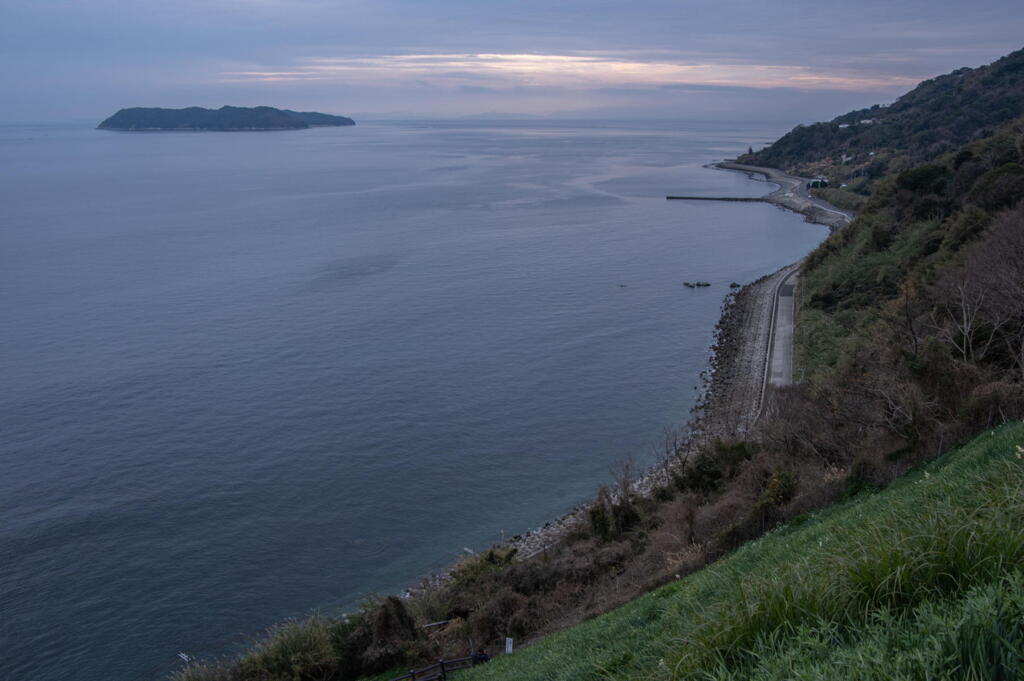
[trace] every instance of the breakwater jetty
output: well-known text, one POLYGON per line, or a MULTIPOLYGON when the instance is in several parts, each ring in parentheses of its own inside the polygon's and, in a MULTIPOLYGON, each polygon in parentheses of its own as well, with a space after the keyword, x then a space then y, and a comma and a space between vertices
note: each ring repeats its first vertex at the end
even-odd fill
POLYGON ((665 198, 668 200, 685 200, 708 201, 744 202, 756 202, 765 203, 770 202, 768 198, 762 197, 717 197, 695 196, 680 196, 670 195, 665 198))

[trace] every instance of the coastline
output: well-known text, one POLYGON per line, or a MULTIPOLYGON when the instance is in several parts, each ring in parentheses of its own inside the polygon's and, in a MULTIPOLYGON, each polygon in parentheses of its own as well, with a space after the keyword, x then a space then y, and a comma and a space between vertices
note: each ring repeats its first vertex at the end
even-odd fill
MULTIPOLYGON (((704 238, 708 245, 709 251, 718 250, 721 255, 714 258, 718 261, 708 278, 713 278, 717 283, 711 290, 690 291, 680 286, 680 280, 686 278, 694 278, 700 271, 691 271, 689 265, 682 264, 685 253, 673 252, 665 247, 666 244, 679 243, 681 248, 686 249, 690 238, 679 227, 676 220, 679 209, 683 209, 683 214, 691 212, 687 206, 667 204, 658 201, 652 203, 652 207, 667 214, 665 219, 660 220, 662 226, 652 228, 652 233, 656 238, 650 239, 651 246, 649 250, 653 253, 652 262, 658 262, 663 263, 663 272, 668 273, 657 281, 664 281, 664 286, 660 286, 655 290, 662 292, 663 302, 673 308, 682 307, 681 312, 685 312, 684 318, 688 318, 689 314, 687 309, 691 305, 690 298, 702 308, 703 332, 700 331, 700 327, 688 322, 682 325, 677 324, 678 319, 666 319, 664 324, 658 323, 659 328, 663 325, 673 332, 677 327, 681 330, 692 329, 694 337, 698 335, 704 337, 687 345, 685 354, 680 355, 679 340, 684 336, 677 336, 673 339, 674 333, 669 333, 661 343, 662 348, 668 352, 662 352, 657 356, 666 358, 673 364, 665 366, 674 366, 677 354, 685 362, 684 366, 690 370, 681 372, 674 370, 663 372, 670 377, 662 383, 663 389, 667 389, 669 398, 666 402, 682 403, 682 409, 678 407, 667 409, 668 417, 654 419, 653 427, 649 427, 641 430, 641 438, 640 445, 632 451, 644 459, 639 468, 643 468, 645 464, 655 462, 658 458, 656 453, 651 450, 649 445, 657 439, 661 425, 680 425, 685 422, 689 408, 696 400, 700 393, 692 387, 700 383, 696 379, 702 370, 706 368, 709 357, 708 349, 712 340, 711 333, 721 313, 721 305, 724 297, 729 292, 728 283, 731 278, 736 278, 741 284, 760 275, 777 264, 795 259, 810 249, 812 240, 816 242, 820 237, 821 233, 818 228, 801 227, 801 223, 790 216, 784 215, 761 207, 741 206, 735 211, 731 209, 715 208, 711 206, 706 206, 711 219, 706 226, 702 221, 694 221, 694 226, 704 232, 704 238), (718 227, 719 220, 715 215, 724 212, 737 212, 739 216, 748 215, 756 222, 764 221, 773 226, 773 229, 765 230, 754 228, 749 224, 752 220, 743 220, 747 225, 733 223, 736 234, 742 235, 749 234, 768 234, 768 245, 771 246, 770 235, 777 233, 779 243, 786 243, 791 244, 786 251, 788 257, 778 258, 773 262, 760 257, 757 264, 761 266, 760 271, 755 271, 753 275, 744 277, 736 273, 740 268, 735 262, 728 264, 734 259, 727 249, 723 251, 714 243, 719 240, 712 225, 718 227), (789 238, 796 233, 800 233, 805 236, 794 239, 789 238), (792 244, 804 244, 803 247, 794 248, 792 244), (671 346, 677 346, 674 352, 671 346), (642 433, 646 429, 646 436, 642 433), (787 225, 790 229, 786 230, 787 225)), ((544 525, 549 521, 556 527, 556 532, 568 531, 557 527, 561 525, 572 524, 575 518, 581 518, 585 524, 584 528, 589 527, 589 519, 585 513, 566 520, 560 520, 563 513, 571 510, 580 502, 588 501, 596 491, 600 483, 611 482, 611 477, 608 473, 608 469, 614 464, 610 462, 598 466, 598 474, 597 479, 579 489, 576 494, 568 495, 564 494, 556 495, 553 502, 549 501, 555 508, 550 512, 539 514, 535 514, 533 519, 527 517, 524 522, 511 522, 506 518, 499 523, 486 523, 482 526, 478 526, 474 532, 478 532, 483 536, 477 541, 464 537, 460 538, 461 532, 456 533, 456 542, 447 542, 447 548, 434 549, 437 553, 437 560, 423 561, 412 561, 407 559, 409 555, 422 539, 423 534, 410 535, 412 540, 408 542, 393 539, 384 535, 368 532, 365 527, 359 526, 352 534, 358 538, 371 537, 358 543, 354 541, 348 541, 348 537, 343 528, 334 523, 331 527, 331 541, 308 555, 319 561, 322 556, 331 555, 331 551, 336 551, 344 561, 349 559, 347 553, 351 555, 352 564, 361 566, 360 560, 365 559, 371 570, 390 571, 392 566, 396 566, 392 573, 396 573, 402 568, 400 563, 396 561, 383 564, 378 559, 381 550, 380 545, 399 546, 404 555, 400 558, 405 560, 407 567, 403 569, 408 571, 403 578, 400 574, 398 579, 390 580, 394 586, 385 590, 391 593, 400 593, 406 587, 416 582, 419 578, 428 573, 441 571, 450 563, 460 558, 459 554, 463 546, 467 545, 476 551, 480 551, 499 539, 499 528, 504 527, 507 531, 505 536, 524 533, 524 531, 544 525), (380 567, 374 568, 374 563, 380 567)), ((213 631, 213 636, 198 632, 193 638, 179 632, 172 636, 167 636, 163 642, 157 641, 156 646, 161 646, 156 650, 163 650, 162 646, 166 644, 188 648, 191 653, 197 652, 206 658, 208 650, 210 654, 219 649, 218 643, 232 637, 234 632, 248 632, 254 637, 258 635, 256 630, 266 626, 274 626, 291 614, 299 614, 306 613, 305 609, 288 609, 287 603, 284 607, 268 606, 269 615, 249 616, 248 611, 239 609, 246 604, 247 595, 235 593, 225 595, 226 602, 237 602, 240 606, 234 606, 230 608, 226 605, 219 607, 218 613, 226 613, 230 617, 235 617, 239 613, 243 613, 236 618, 244 621, 236 626, 232 626, 229 630, 215 623, 207 627, 205 623, 202 628, 213 631), (222 636, 222 630, 233 632, 222 636)), ((348 280, 334 274, 343 274, 347 276, 348 272, 353 271, 361 276, 367 266, 375 273, 377 264, 375 261, 364 267, 364 262, 358 261, 351 270, 341 268, 324 270, 322 275, 320 270, 309 270, 316 278, 312 287, 295 289, 275 286, 275 290, 285 288, 284 295, 286 302, 291 303, 296 300, 310 299, 316 304, 322 300, 346 297, 350 295, 349 290, 352 288, 348 280), (333 293, 337 289, 337 294, 333 293)), ((731 179, 727 176, 711 174, 708 170, 700 168, 701 163, 711 159, 706 156, 693 165, 698 166, 682 177, 695 177, 697 185, 718 186, 739 184, 746 185, 748 194, 759 194, 774 188, 758 184, 754 185, 749 184, 741 175, 731 179)), ((327 574, 327 579, 334 582, 335 586, 328 589, 332 594, 340 592, 344 594, 349 583, 349 575, 355 574, 357 578, 362 578, 355 569, 345 572, 348 564, 341 561, 323 561, 327 568, 318 568, 315 573, 309 572, 318 579, 322 575, 327 574)), ((629 299, 638 294, 646 296, 640 300, 647 300, 646 293, 640 285, 629 279, 619 279, 617 275, 607 276, 602 273, 600 279, 607 279, 610 284, 607 294, 603 288, 597 289, 601 295, 616 296, 629 299), (617 282, 625 280, 629 283, 629 291, 620 291, 613 287, 617 282)), ((587 229, 593 229, 593 224, 607 224, 610 229, 617 229, 619 234, 628 235, 633 231, 633 226, 627 222, 623 222, 615 215, 613 220, 608 220, 603 216, 614 211, 604 210, 604 201, 595 201, 596 207, 592 217, 584 218, 591 224, 587 229)), ((362 595, 358 594, 355 598, 349 599, 344 596, 340 598, 332 596, 323 600, 328 605, 320 605, 329 613, 339 608, 343 610, 354 611, 358 603, 356 599, 362 595)), ((288 499, 286 495, 275 495, 275 501, 280 501, 279 511, 275 509, 274 517, 280 519, 291 516, 283 515, 289 511, 285 507, 295 508, 303 506, 288 499)), ((96 133, 90 130, 76 131, 73 139, 82 140, 82 146, 92 146, 95 142, 93 137, 96 133)), ((299 308, 288 307, 289 315, 294 311, 296 319, 309 324, 314 327, 320 324, 315 315, 298 315, 299 308)), ((340 485, 332 485, 318 494, 318 499, 329 498, 325 495, 330 494, 331 498, 340 497, 339 490, 346 489, 340 485)), ((433 529, 429 526, 445 522, 444 516, 437 514, 435 506, 430 506, 432 512, 426 515, 434 518, 428 521, 427 529, 433 529)), ((326 485, 325 478, 318 477, 309 481, 310 489, 321 489, 318 485, 326 485)), ((602 324, 601 318, 607 315, 608 311, 600 309, 605 305, 595 305, 596 314, 598 325, 602 324)), ((235 173, 239 186, 248 186, 249 182, 245 173, 235 173)), ((198 543, 206 541, 205 536, 197 531, 188 535, 198 543)), ((258 444, 261 449, 266 448, 269 452, 272 439, 265 439, 261 437, 258 444)), ((286 529, 282 532, 284 540, 298 539, 298 535, 286 529)), ((253 295, 250 287, 241 287, 238 294, 247 298, 253 295)), ((638 374, 647 370, 650 366, 649 362, 638 363, 636 369, 638 374)), ((262 580, 268 571, 252 572, 251 579, 256 580, 262 580)), ((281 215, 290 215, 292 208, 289 204, 282 202, 281 215)), ((567 242, 571 244, 578 241, 576 235, 572 235, 572 230, 559 230, 569 234, 567 242)), ((263 586, 260 590, 265 594, 274 595, 272 584, 263 586)), ((650 322, 650 311, 657 312, 657 305, 645 315, 638 316, 637 320, 642 323, 646 316, 650 322)), ((283 522, 272 523, 269 529, 274 530, 287 527, 283 522)), ((410 289, 396 285, 395 290, 407 296, 410 289)), ((544 292, 545 297, 550 294, 546 293, 555 289, 548 287, 537 286, 537 290, 544 292)), ((267 482, 273 486, 277 486, 278 482, 273 482, 274 478, 262 478, 258 482, 267 482)), ((317 603, 316 599, 302 599, 296 598, 293 602, 300 603, 304 600, 308 603, 317 603)), ((82 624, 95 622, 92 618, 83 617, 78 620, 82 624)), ((612 457, 619 459, 626 457, 630 452, 620 450, 620 454, 612 457)), ((116 631, 121 627, 121 622, 113 622, 110 631, 116 631)), ((178 618, 188 626, 187 620, 194 619, 195 615, 178 618)), ((303 154, 310 152, 312 148, 300 144, 303 154)), ((221 158, 226 161, 236 158, 228 154, 224 154, 221 158)), ((342 484, 353 476, 338 476, 342 484)), ((366 515, 368 521, 376 521, 374 514, 370 513, 366 515)), ((307 482, 307 473, 298 473, 298 477, 307 482)), ((382 314, 391 320, 393 313, 385 310, 382 314)), ((204 136, 189 137, 194 142, 198 143, 204 136)), ((527 565, 539 565, 540 561, 536 559, 528 562, 527 565)), ((251 432, 262 432, 260 422, 251 432)), ((277 213, 268 213, 255 216, 260 219, 277 213)), ((599 148, 594 152, 602 154, 608 153, 606 149, 599 148)), ((566 206, 567 211, 576 211, 576 206, 570 205, 566 206)), ((327 517, 318 513, 315 518, 307 515, 311 520, 327 517)), ((662 306, 661 313, 663 317, 670 308, 662 306)), ((290 352, 286 355, 280 355, 280 359, 286 359, 294 355, 290 352)), ((366 144, 369 150, 375 143, 375 138, 366 144)), ((320 251, 315 251, 316 260, 319 261, 322 254, 320 251)), ((188 588, 188 579, 186 575, 181 582, 188 588)), ((593 287, 585 285, 587 297, 592 294, 588 293, 593 287)), ((146 642, 145 646, 132 646, 137 650, 152 644, 146 642)), ((376 281, 382 278, 375 275, 373 287, 377 287, 376 281)), ((728 217, 719 221, 724 225, 729 222, 728 217)), ((533 550, 540 550, 544 544, 537 544, 533 550)), ((200 607, 194 611, 200 615, 204 608, 200 607)), ((530 549, 525 549, 521 555, 532 553, 530 549)), ((306 366, 307 359, 301 359, 301 366, 306 366)), ((624 377, 627 381, 632 377, 624 372, 624 377)), ((231 544, 218 542, 218 546, 227 546, 231 544)), ((145 640, 149 640, 150 633, 147 629, 145 640)), ((572 336, 568 336, 570 343, 576 342, 572 336)), ((572 428, 568 433, 568 439, 572 439, 572 428)), ((619 254, 611 254, 614 259, 619 259, 619 254)), ((359 286, 364 286, 363 279, 359 279, 359 286)), ((308 527, 303 525, 293 525, 289 522, 292 527, 308 527)), ((623 144, 632 144, 631 140, 627 139, 623 144)), ((389 488, 393 488, 393 480, 388 483, 389 488)), ((219 529, 218 527, 206 528, 211 531, 219 529)), ((396 138, 398 135, 389 135, 388 139, 396 138)), ((265 376, 257 379, 263 384, 265 376)), ((279 364, 275 361, 274 366, 285 366, 285 364, 279 364)), ((82 626, 77 629, 83 632, 86 627, 82 626)), ((159 187, 159 183, 149 183, 153 186, 159 187)), ((529 475, 523 478, 529 484, 529 475)), ((425 136, 433 135, 433 132, 426 132, 425 136)), ((324 155, 329 155, 331 150, 327 149, 324 155)), ((376 576, 372 571, 364 574, 376 576)), ((678 317, 674 312, 668 317, 678 317)), ((433 202, 436 198, 432 196, 428 199, 433 202)), ((144 530, 142 534, 153 536, 144 530)), ((231 309, 246 309, 235 306, 231 309)), ((352 295, 352 299, 358 299, 357 295, 352 295)), ((332 202, 337 199, 331 198, 327 202, 332 202)), ((433 273, 428 271, 430 277, 434 277, 433 273)), ((647 271, 640 274, 647 277, 647 271)), ((501 519, 501 513, 494 516, 501 519)), ((315 236, 309 240, 316 242, 315 236)), ((172 663, 177 663, 176 659, 171 659, 172 663)), ((232 553, 231 556, 237 556, 239 553, 232 553)), ((757 251, 753 250, 752 254, 757 255, 757 251)), ((333 253, 330 259, 334 263, 333 253)), ((251 492, 251 488, 247 488, 247 493, 251 492)), ((121 621, 130 622, 130 618, 121 621)), ((431 266, 428 259, 426 266, 431 266)), ((515 274, 517 280, 521 275, 515 274)), ((302 394, 308 395, 312 393, 306 392, 302 394)), ((241 465, 249 465, 243 461, 241 465)), ((289 238, 289 243, 295 241, 289 238)), ((608 241, 614 243, 617 239, 608 241)), ((186 328, 192 328, 190 323, 186 328)), ((239 375, 249 375, 247 372, 239 375)), ((320 414, 318 409, 314 414, 320 414)), ((211 438, 209 442, 217 441, 211 438)), ((157 187, 156 192, 162 191, 157 187)), ((561 203, 557 207, 561 210, 561 203)), ((615 232, 608 231, 608 235, 615 232)), ((584 377, 592 374, 588 372, 584 377)), ((140 538, 146 540, 145 535, 140 538)), ((517 194, 520 190, 514 189, 517 194)), ((562 432, 566 431, 563 425, 562 432)), ((259 174, 263 176, 262 169, 259 174)), ((689 220, 684 214, 684 219, 689 220)), ((475 215, 474 211, 469 215, 475 215)), ((628 352, 628 346, 624 349, 628 352)), ((320 376, 328 376, 321 373, 320 376)), ((298 489, 297 486, 290 489, 298 489)), ((183 574, 179 571, 175 574, 183 574)), ((172 138, 167 136, 168 141, 172 138)), ((152 243, 151 239, 146 242, 152 243)), ((265 315, 260 313, 261 318, 265 315)), ((332 379, 329 383, 334 384, 332 379)), ((308 268, 302 270, 304 273, 308 268)), ((615 270, 604 270, 610 272, 615 270)), ((711 255, 716 256, 712 251, 711 255)), ((522 514, 527 515, 528 511, 522 514)), ((234 223, 224 223, 229 225, 234 223)), ((263 282, 262 278, 259 283, 263 282)))
POLYGON ((851 212, 840 209, 822 200, 810 195, 806 186, 807 178, 794 176, 774 168, 742 164, 729 160, 708 164, 708 167, 744 173, 751 177, 759 175, 764 176, 764 181, 778 185, 777 189, 762 197, 765 201, 803 215, 808 222, 825 225, 832 231, 849 224, 855 216, 851 212))
MULTIPOLYGON (((687 451, 694 451, 698 445, 717 439, 740 439, 751 430, 759 417, 767 388, 767 372, 770 365, 776 296, 780 284, 801 266, 802 259, 742 286, 725 297, 715 331, 708 368, 702 374, 701 394, 684 428, 683 445, 687 451)), ((808 194, 805 179, 773 168, 741 164, 728 160, 710 164, 705 167, 763 176, 765 180, 779 187, 763 197, 769 203, 803 215, 806 221, 827 226, 831 232, 850 223, 856 216, 808 194)), ((586 523, 592 500, 579 504, 567 513, 541 526, 492 545, 493 549, 515 549, 520 560, 527 560, 557 546, 573 531, 586 523)), ((632 485, 633 491, 640 496, 649 497, 657 487, 668 483, 672 465, 664 459, 642 472, 632 485)), ((428 577, 409 592, 419 591, 426 585, 447 582, 446 574, 428 577)))
MULTIPOLYGON (((695 453, 700 445, 719 439, 744 439, 760 416, 767 389, 767 374, 770 365, 774 330, 776 297, 780 285, 801 266, 799 261, 742 286, 726 295, 715 330, 708 367, 701 375, 701 393, 677 441, 683 452, 695 453)), ((741 164, 727 159, 704 167, 745 173, 751 177, 759 175, 778 188, 761 198, 771 204, 803 215, 807 222, 824 225, 832 232, 848 224, 855 216, 809 194, 805 179, 773 168, 741 164)), ((510 537, 488 548, 496 550, 514 550, 518 560, 526 561, 557 547, 587 522, 593 500, 589 500, 541 526, 510 537)), ((669 482, 674 466, 667 456, 641 473, 631 484, 632 492, 644 498, 652 496, 657 488, 669 482)), ((443 586, 450 581, 454 564, 443 572, 425 577, 403 593, 406 598, 443 586)))
MULTIPOLYGON (((714 440, 746 440, 755 426, 765 401, 766 379, 770 364, 775 310, 780 288, 804 259, 725 293, 706 368, 700 375, 700 395, 685 424, 666 432, 664 447, 655 463, 635 477, 622 477, 595 491, 595 496, 575 505, 570 511, 537 527, 474 551, 465 548, 465 555, 455 554, 441 571, 427 575, 399 593, 402 599, 423 599, 408 606, 429 611, 460 589, 452 589, 476 566, 507 566, 513 563, 526 574, 542 575, 554 565, 565 564, 576 570, 575 560, 590 561, 592 513, 625 498, 627 506, 637 502, 644 507, 663 502, 665 490, 679 484, 677 474, 685 468, 687 456, 717 450, 721 445, 714 440)), ((713 550, 718 539, 710 535, 693 539, 693 517, 685 558, 675 557, 668 569, 658 564, 659 569, 632 577, 623 590, 601 592, 560 619, 550 621, 517 637, 517 648, 528 647, 545 636, 641 594, 653 587, 712 561, 720 555, 713 550)), ((457 610, 438 610, 421 625, 434 646, 459 646, 468 618, 457 610), (453 634, 442 634, 451 621, 453 634)), ((474 595, 501 607, 513 607, 491 590, 474 595)), ((781 186, 772 195, 786 198, 786 186, 781 186)), ((644 565, 641 553, 637 553, 637 565, 644 565)), ((620 549, 632 556, 638 549, 620 549)), ((780 198, 776 205, 790 209, 780 198)), ((810 223, 817 213, 805 214, 810 223)), ((771 182, 770 173, 761 173, 771 182)))
MULTIPOLYGON (((743 439, 753 427, 761 411, 765 371, 769 363, 775 295, 779 284, 800 265, 794 262, 726 294, 715 330, 708 367, 701 375, 701 393, 686 423, 677 434, 681 453, 695 454, 701 446, 717 439, 743 439)), ((481 550, 514 551, 518 561, 526 561, 557 548, 577 530, 586 525, 594 499, 580 503, 564 514, 538 527, 510 537, 481 550)), ((657 488, 670 484, 675 462, 666 456, 638 474, 632 482, 631 491, 640 497, 651 498, 657 488)), ((444 586, 450 582, 456 561, 442 572, 426 576, 403 592, 403 597, 413 597, 444 586)), ((615 490, 610 490, 613 499, 618 496, 615 490)))
MULTIPOLYGON (((681 453, 695 454, 701 446, 718 439, 744 439, 753 428, 761 413, 767 387, 766 377, 771 358, 775 303, 779 287, 800 265, 799 261, 784 266, 727 294, 723 301, 719 320, 716 324, 708 367, 701 375, 700 395, 686 423, 676 434, 681 453)), ((509 537, 482 550, 514 551, 518 561, 526 561, 558 547, 575 531, 586 525, 594 499, 580 503, 564 514, 540 526, 509 537)), ((631 491, 640 497, 651 498, 658 488, 670 483, 675 463, 667 455, 639 474, 632 482, 631 491)), ((842 221, 824 222, 830 214, 816 206, 807 211, 791 209, 783 187, 771 194, 780 198, 770 202, 806 216, 807 221, 827 225, 831 231, 847 223, 849 216, 844 212, 842 221)), ((457 561, 442 572, 426 576, 403 592, 403 597, 413 597, 444 586, 451 581, 457 561)), ((618 495, 611 489, 612 499, 618 495)), ((742 172, 754 172, 743 167, 742 172)))

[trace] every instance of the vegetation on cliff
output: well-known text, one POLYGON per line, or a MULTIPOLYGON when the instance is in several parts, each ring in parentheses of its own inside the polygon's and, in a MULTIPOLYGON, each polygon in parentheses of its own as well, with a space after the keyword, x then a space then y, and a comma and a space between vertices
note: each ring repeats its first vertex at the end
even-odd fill
MULTIPOLYGON (((825 241, 804 263, 797 337, 798 360, 809 378, 802 391, 841 386, 888 399, 898 386, 902 396, 887 407, 904 415, 890 415, 890 425, 914 442, 969 413, 1016 413, 1017 403, 1024 404, 1024 264, 1024 118, 1007 124, 994 134, 925 164, 882 180, 858 220, 825 241)), ((948 443, 956 431, 938 437, 948 443)))
POLYGON ((298 112, 263 106, 251 108, 224 106, 216 110, 197 107, 178 109, 152 108, 130 108, 122 109, 99 124, 98 129, 136 131, 156 130, 207 131, 278 130, 305 129, 314 126, 347 126, 356 124, 350 118, 313 112, 298 112))
POLYGON ((1023 48, 987 66, 974 69, 964 68, 924 82, 888 106, 875 106, 841 115, 831 121, 799 126, 768 147, 741 157, 741 162, 784 169, 799 175, 813 176, 823 172, 835 183, 846 182, 869 194, 871 181, 893 173, 900 172, 950 151, 974 139, 990 135, 993 129, 1024 114, 1024 52, 1023 48))
POLYGON ((816 514, 801 517, 700 572, 662 587, 630 604, 465 675, 465 681, 516 679, 523 681, 614 679, 703 679, 759 681, 858 679, 873 680, 1012 679, 1024 673, 1024 479, 1024 424, 1016 423, 978 437, 975 441, 906 477, 879 494, 865 495, 816 514))

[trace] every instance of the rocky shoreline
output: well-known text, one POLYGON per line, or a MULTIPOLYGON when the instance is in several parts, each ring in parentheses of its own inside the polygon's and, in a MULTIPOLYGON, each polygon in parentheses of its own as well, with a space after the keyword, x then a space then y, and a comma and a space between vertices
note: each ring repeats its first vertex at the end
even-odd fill
MULTIPOLYGON (((771 309, 776 286, 796 265, 789 265, 772 274, 767 275, 728 294, 723 302, 721 316, 716 328, 708 368, 701 375, 701 395, 681 436, 681 445, 694 452, 700 444, 714 439, 743 437, 753 425, 760 407, 761 389, 770 338, 771 309)), ((527 560, 557 546, 574 531, 587 523, 591 502, 586 502, 538 528, 511 537, 490 547, 496 550, 514 549, 519 560, 527 560)), ((659 487, 668 484, 673 464, 665 459, 657 463, 633 481, 631 490, 640 497, 649 497, 659 487)), ((451 580, 451 570, 426 577, 404 593, 411 596, 443 586, 451 580)))

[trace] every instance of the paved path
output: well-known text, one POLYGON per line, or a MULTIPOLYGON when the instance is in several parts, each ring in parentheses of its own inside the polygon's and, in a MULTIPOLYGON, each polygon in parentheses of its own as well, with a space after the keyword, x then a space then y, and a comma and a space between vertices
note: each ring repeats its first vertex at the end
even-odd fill
POLYGON ((778 290, 775 302, 776 309, 774 319, 775 324, 769 356, 768 383, 773 386, 783 386, 791 384, 793 380, 793 343, 795 312, 795 291, 799 276, 799 270, 794 270, 782 283, 778 290))

